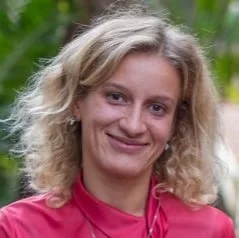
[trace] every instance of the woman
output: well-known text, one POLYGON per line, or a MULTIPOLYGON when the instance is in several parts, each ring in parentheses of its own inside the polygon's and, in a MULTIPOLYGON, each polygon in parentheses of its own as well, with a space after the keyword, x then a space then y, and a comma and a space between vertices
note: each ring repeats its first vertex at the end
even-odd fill
POLYGON ((232 222, 225 214, 208 205, 216 199, 217 189, 215 176, 217 165, 214 154, 214 144, 217 134, 216 96, 213 83, 202 53, 193 37, 168 24, 159 17, 132 8, 131 10, 118 12, 100 19, 92 24, 91 28, 64 47, 56 58, 34 77, 34 81, 27 92, 20 96, 17 106, 11 117, 14 121, 13 132, 20 130, 22 134, 17 150, 25 159, 25 171, 28 175, 31 187, 41 194, 14 203, 2 208, 0 222, 0 237, 87 237, 91 238, 120 237, 165 237, 170 238, 181 237, 185 238, 198 237, 232 238, 234 235, 232 222))

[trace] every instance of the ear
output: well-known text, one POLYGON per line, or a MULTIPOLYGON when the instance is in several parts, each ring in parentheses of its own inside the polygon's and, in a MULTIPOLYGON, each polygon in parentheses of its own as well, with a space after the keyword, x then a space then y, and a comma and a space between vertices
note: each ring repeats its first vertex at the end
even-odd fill
POLYGON ((80 103, 78 100, 74 102, 73 107, 73 114, 77 119, 78 120, 80 121, 81 118, 80 113, 80 103))

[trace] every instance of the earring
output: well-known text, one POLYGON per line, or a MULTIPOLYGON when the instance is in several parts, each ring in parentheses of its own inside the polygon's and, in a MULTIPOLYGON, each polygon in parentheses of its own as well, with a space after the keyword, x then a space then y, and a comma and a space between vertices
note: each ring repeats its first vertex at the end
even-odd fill
POLYGON ((79 122, 80 121, 76 118, 78 117, 72 116, 69 120, 68 122, 70 126, 74 126, 75 124, 79 122))
POLYGON ((165 151, 167 151, 170 147, 169 143, 166 143, 164 150, 165 151))

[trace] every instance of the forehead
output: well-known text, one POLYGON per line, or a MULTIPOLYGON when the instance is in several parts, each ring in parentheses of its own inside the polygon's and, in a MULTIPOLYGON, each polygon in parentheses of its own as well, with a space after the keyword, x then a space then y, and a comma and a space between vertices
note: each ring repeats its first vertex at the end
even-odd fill
POLYGON ((178 99, 180 92, 180 79, 177 71, 175 67, 166 59, 162 57, 158 54, 146 53, 134 53, 126 56, 121 62, 112 75, 102 86, 113 85, 119 85, 119 87, 125 88, 133 93, 139 93, 145 95, 160 95, 164 94, 174 98, 178 99))

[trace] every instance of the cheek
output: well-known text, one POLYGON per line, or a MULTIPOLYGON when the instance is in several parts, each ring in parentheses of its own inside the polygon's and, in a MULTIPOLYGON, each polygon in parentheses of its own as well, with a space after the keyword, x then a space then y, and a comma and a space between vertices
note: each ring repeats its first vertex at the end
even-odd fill
POLYGON ((99 129, 100 129, 104 128, 118 120, 122 116, 124 112, 123 112, 122 108, 113 107, 109 105, 102 103, 97 102, 94 106, 95 107, 87 107, 91 109, 86 111, 88 112, 82 115, 82 125, 86 127, 86 130, 94 131, 95 129, 95 133, 99 129))
POLYGON ((173 127, 172 128, 173 122, 170 118, 170 120, 163 120, 155 122, 154 125, 151 126, 151 130, 153 135, 156 140, 162 143, 164 143, 171 139, 170 138, 172 133, 173 127))
POLYGON ((101 121, 106 123, 110 123, 118 120, 124 116, 125 114, 125 109, 123 107, 119 106, 114 106, 105 104, 100 104, 96 110, 95 115, 95 119, 96 117, 98 121, 101 121))

